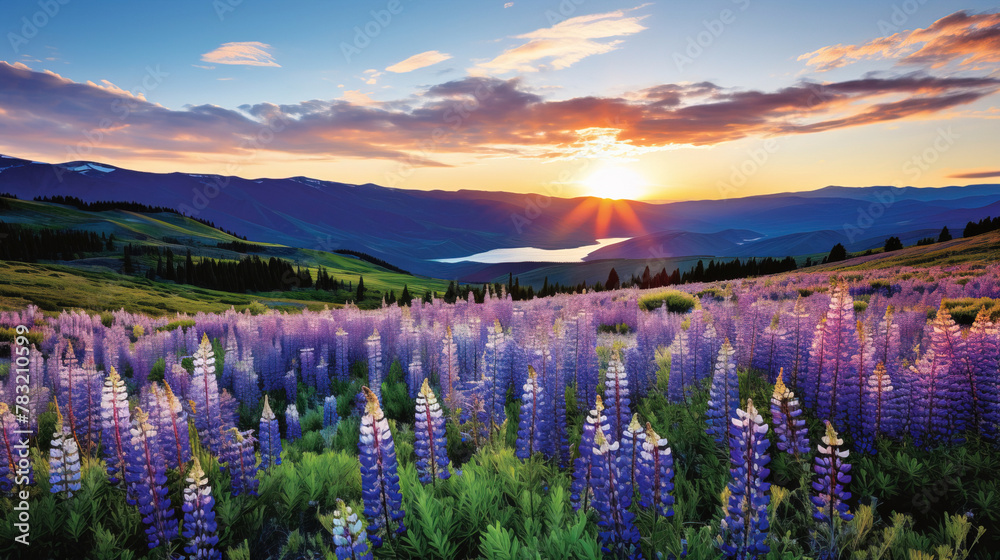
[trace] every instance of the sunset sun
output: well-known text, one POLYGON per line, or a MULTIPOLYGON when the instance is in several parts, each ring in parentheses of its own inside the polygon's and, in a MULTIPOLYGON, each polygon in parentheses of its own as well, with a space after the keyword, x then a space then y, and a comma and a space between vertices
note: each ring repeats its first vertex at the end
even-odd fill
POLYGON ((602 167, 594 171, 585 179, 581 183, 586 190, 586 194, 595 197, 611 199, 640 199, 647 193, 648 183, 644 176, 635 170, 628 167, 616 165, 602 167))

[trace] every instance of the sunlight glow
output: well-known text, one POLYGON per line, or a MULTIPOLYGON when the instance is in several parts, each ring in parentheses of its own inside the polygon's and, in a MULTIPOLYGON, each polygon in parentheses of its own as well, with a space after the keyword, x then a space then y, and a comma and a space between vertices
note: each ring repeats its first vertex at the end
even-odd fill
POLYGON ((643 175, 631 168, 623 166, 604 166, 596 170, 580 183, 586 188, 586 194, 597 197, 617 200, 624 199, 636 200, 643 197, 647 192, 648 183, 643 175))

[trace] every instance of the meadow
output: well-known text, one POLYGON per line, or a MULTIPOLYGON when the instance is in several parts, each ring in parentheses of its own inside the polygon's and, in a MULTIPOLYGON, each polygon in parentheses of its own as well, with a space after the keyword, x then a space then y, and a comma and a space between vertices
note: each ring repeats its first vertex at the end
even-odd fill
POLYGON ((501 291, 481 302, 414 301, 412 307, 309 309, 292 312, 211 309, 166 315, 129 312, 44 311, 34 306, 0 313, 0 338, 11 343, 12 359, 0 372, 1 555, 7 558, 580 558, 710 558, 951 560, 1000 557, 1000 455, 998 451, 1000 338, 1000 266, 979 259, 933 266, 899 260, 893 268, 866 266, 652 290, 629 289, 515 301, 501 291), (30 430, 30 486, 19 480, 16 446, 21 428, 30 430), (29 493, 31 545, 16 543, 21 489, 29 493))

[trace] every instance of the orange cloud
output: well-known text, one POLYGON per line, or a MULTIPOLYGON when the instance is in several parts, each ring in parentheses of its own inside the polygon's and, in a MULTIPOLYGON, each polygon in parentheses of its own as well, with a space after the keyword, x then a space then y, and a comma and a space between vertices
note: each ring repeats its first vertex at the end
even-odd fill
POLYGON ((860 45, 839 45, 825 47, 797 57, 820 71, 826 71, 864 60, 895 59, 899 64, 920 65, 936 68, 955 62, 962 66, 1000 63, 1000 13, 970 14, 965 11, 959 11, 936 21, 928 28, 902 32, 876 39, 860 45))
POLYGON ((271 45, 259 42, 231 42, 223 44, 213 51, 203 54, 201 60, 205 62, 219 64, 274 67, 281 67, 275 61, 271 52, 271 45))
POLYGON ((427 67, 453 58, 450 54, 440 52, 436 50, 432 50, 414 55, 402 61, 387 67, 386 71, 397 73, 404 73, 427 67))

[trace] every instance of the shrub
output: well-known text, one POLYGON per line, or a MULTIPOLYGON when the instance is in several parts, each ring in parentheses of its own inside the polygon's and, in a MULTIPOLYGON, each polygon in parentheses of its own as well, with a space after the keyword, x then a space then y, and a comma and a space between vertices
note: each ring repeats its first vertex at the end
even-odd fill
POLYGON ((647 312, 658 308, 665 304, 669 312, 678 313, 687 313, 697 305, 697 300, 689 294, 673 290, 666 291, 643 295, 638 301, 639 307, 647 312))

